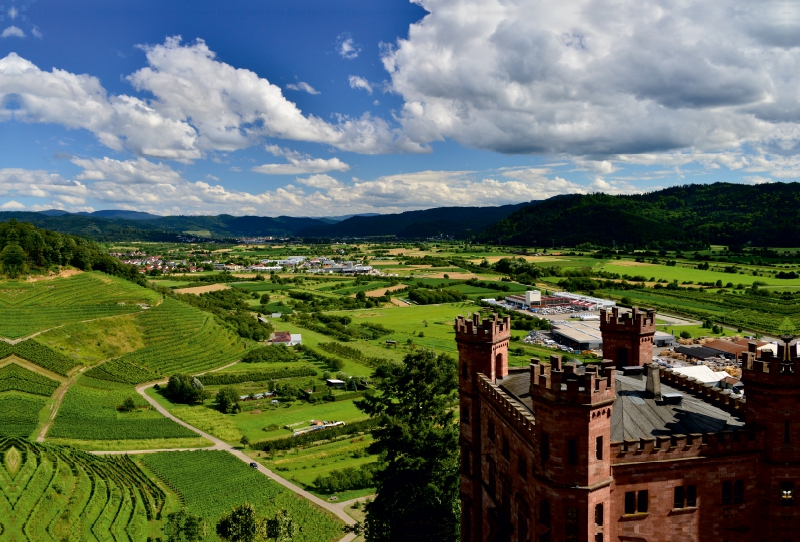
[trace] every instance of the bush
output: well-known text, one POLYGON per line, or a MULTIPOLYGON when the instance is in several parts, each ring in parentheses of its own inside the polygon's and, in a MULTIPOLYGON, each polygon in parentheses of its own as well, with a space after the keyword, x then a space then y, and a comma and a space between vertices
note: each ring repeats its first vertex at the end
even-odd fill
POLYGON ((687 331, 681 331, 680 334, 680 338, 685 339, 691 339, 691 334, 687 331))

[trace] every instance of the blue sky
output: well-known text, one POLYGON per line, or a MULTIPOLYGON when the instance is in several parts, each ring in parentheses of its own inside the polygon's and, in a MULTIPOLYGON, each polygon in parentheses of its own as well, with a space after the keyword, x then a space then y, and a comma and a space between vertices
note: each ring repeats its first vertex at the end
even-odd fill
POLYGON ((800 175, 797 161, 800 18, 793 2, 767 0, 758 4, 721 0, 712 7, 698 1, 608 0, 550 2, 531 0, 510 3, 493 0, 323 0, 219 2, 0 0, 0 210, 128 208, 164 214, 239 214, 317 216, 400 211, 450 205, 498 205, 545 198, 564 193, 635 193, 683 183, 724 181, 752 183, 791 181, 800 175))

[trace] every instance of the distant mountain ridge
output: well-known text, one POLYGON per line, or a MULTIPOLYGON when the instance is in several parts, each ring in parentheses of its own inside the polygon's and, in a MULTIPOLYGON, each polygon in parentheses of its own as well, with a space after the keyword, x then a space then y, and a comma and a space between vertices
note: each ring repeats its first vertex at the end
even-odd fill
POLYGON ((607 246, 662 244, 681 246, 709 244, 751 244, 755 246, 800 247, 800 183, 778 183, 755 185, 715 183, 678 186, 644 194, 611 196, 605 194, 563 195, 540 202, 537 206, 524 207, 483 231, 478 237, 479 241, 542 247, 571 246, 586 242, 607 246))

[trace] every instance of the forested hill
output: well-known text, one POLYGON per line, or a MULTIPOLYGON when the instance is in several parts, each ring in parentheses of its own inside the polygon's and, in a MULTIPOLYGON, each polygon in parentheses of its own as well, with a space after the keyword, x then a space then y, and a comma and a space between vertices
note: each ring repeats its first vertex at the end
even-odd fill
POLYGON ((82 238, 62 234, 38 228, 28 223, 22 223, 12 219, 0 224, 0 272, 7 277, 14 278, 32 271, 44 272, 60 266, 72 266, 84 270, 99 270, 115 276, 119 276, 143 285, 145 281, 134 266, 127 265, 108 255, 95 243, 82 238))
POLYGON ((546 247, 554 245, 573 246, 587 242, 606 246, 623 245, 671 244, 688 247, 703 244, 752 244, 756 246, 800 247, 800 183, 777 183, 752 186, 738 184, 716 183, 707 185, 686 185, 641 195, 613 196, 602 194, 559 196, 519 210, 478 235, 480 241, 546 247))
POLYGON ((403 238, 427 238, 441 235, 465 238, 477 234, 498 221, 532 203, 522 203, 493 207, 443 207, 425 210, 373 216, 355 216, 334 224, 300 230, 297 235, 307 237, 352 237, 375 236, 395 236, 403 238))

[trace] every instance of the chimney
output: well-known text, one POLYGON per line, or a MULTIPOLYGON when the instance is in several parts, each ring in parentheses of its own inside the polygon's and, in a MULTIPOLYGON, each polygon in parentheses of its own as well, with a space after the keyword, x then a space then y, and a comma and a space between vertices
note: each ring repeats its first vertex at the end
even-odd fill
POLYGON ((646 391, 652 394, 657 402, 663 400, 660 383, 660 375, 658 363, 651 363, 646 366, 647 375, 646 382, 646 391))

